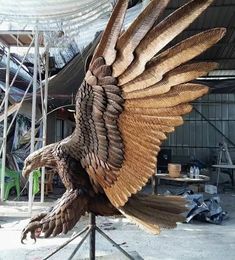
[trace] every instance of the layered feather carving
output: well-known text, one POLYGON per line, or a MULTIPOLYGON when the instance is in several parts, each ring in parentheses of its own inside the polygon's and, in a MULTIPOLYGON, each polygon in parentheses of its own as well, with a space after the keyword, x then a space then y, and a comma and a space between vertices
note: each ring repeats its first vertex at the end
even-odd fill
POLYGON ((184 217, 180 214, 186 210, 184 198, 175 196, 153 196, 139 195, 137 196, 135 195, 129 199, 125 206, 120 208, 121 213, 132 221, 147 230, 154 234, 160 234, 160 227, 167 228, 172 228, 176 226, 176 222, 184 221, 184 217))
POLYGON ((34 226, 32 222, 23 233, 23 239, 29 231, 41 226, 45 231, 47 237, 51 234, 56 235, 61 232, 66 233, 87 210, 99 214, 117 213, 116 209, 126 216, 154 233, 159 233, 160 226, 169 227, 174 227, 176 222, 183 219, 179 214, 185 210, 184 206, 186 202, 183 198, 142 197, 137 194, 155 172, 157 157, 162 141, 167 138, 167 134, 183 123, 183 115, 190 112, 192 108, 190 102, 208 93, 208 87, 190 82, 199 77, 205 75, 218 65, 211 62, 192 62, 191 60, 218 42, 225 34, 225 28, 217 28, 205 31, 186 39, 170 48, 166 46, 188 26, 211 4, 213 0, 193 0, 183 6, 158 23, 156 22, 170 0, 152 0, 146 8, 126 31, 121 33, 123 22, 129 0, 119 0, 116 5, 98 46, 95 51, 82 84, 79 88, 76 97, 76 112, 75 117, 76 127, 72 135, 34 155, 35 163, 32 167, 32 157, 26 162, 25 173, 29 173, 33 167, 46 166, 56 167, 67 190, 65 194, 52 211, 35 219, 34 226), (42 162, 43 153, 50 153, 49 160, 42 162))
POLYGON ((117 179, 118 171, 110 171, 121 168, 124 158, 124 147, 119 129, 118 122, 119 115, 122 113, 124 100, 121 94, 121 89, 114 84, 118 81, 112 76, 111 67, 107 65, 103 57, 98 57, 90 66, 90 68, 86 74, 84 83, 80 88, 77 94, 76 101, 76 114, 75 118, 76 122, 76 128, 70 140, 64 144, 64 146, 74 158, 81 161, 84 168, 86 168, 92 180, 103 187, 110 187, 117 179))
POLYGON ((125 87, 123 88, 125 89, 124 94, 125 99, 145 98, 148 97, 154 96, 166 93, 170 90, 172 86, 178 85, 195 79, 196 78, 207 75, 209 71, 213 70, 214 69, 218 66, 218 64, 211 62, 198 62, 200 63, 195 63, 183 65, 176 68, 172 70, 165 74, 163 78, 157 83, 149 87, 142 89, 136 90, 135 85, 133 84, 135 90, 133 92, 131 88, 125 87))
POLYGON ((113 11, 102 37, 93 56, 92 61, 99 57, 103 57, 104 58, 107 65, 111 65, 115 60, 116 56, 116 50, 115 48, 124 19, 126 11, 128 4, 128 0, 119 0, 116 5, 113 11))
POLYGON ((119 78, 119 85, 122 85, 126 83, 135 78, 145 71, 146 64, 152 57, 158 53, 172 40, 186 28, 211 4, 214 0, 198 0, 196 1, 191 1, 183 6, 167 17, 153 28, 139 44, 135 50, 135 59, 132 64, 128 68, 119 78))
POLYGON ((113 65, 113 77, 117 77, 125 71, 127 67, 131 64, 134 59, 134 52, 136 48, 140 42, 145 36, 152 27, 155 22, 160 15, 168 4, 170 0, 161 0, 163 1, 156 0, 152 0, 148 6, 145 9, 130 26, 120 37, 117 42, 116 46, 117 52, 118 50, 118 55, 113 65))
POLYGON ((225 30, 220 28, 219 28, 206 31, 193 36, 181 42, 175 46, 165 51, 157 56, 149 62, 147 67, 145 71, 140 75, 128 83, 124 85, 125 89, 128 89, 128 91, 133 91, 146 88, 155 84, 161 80, 166 73, 184 63, 191 60, 216 43, 224 36, 225 30))
POLYGON ((168 3, 168 0, 158 1, 153 0, 125 32, 121 34, 121 28, 127 6, 127 1, 120 0, 116 6, 98 47, 95 52, 86 75, 83 85, 79 88, 76 101, 76 128, 70 140, 63 145, 76 159, 80 160, 89 175, 96 191, 101 187, 113 205, 118 208, 123 207, 130 197, 142 188, 146 183, 149 177, 154 174, 157 161, 157 154, 160 149, 161 142, 166 138, 166 134, 172 132, 175 128, 183 123, 182 115, 192 111, 189 102, 195 100, 208 92, 208 88, 199 84, 189 83, 194 79, 207 73, 216 67, 217 63, 207 62, 187 63, 217 42, 223 37, 226 29, 220 28, 212 29, 193 36, 163 51, 164 47, 188 26, 209 6, 212 0, 194 0, 186 4, 157 24, 156 21, 168 3))

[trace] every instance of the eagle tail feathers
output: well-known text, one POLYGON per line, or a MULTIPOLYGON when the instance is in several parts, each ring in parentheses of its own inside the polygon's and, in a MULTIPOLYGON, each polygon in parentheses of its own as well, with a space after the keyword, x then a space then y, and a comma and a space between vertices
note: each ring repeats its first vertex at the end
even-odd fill
POLYGON ((149 195, 137 194, 132 196, 124 206, 119 208, 119 211, 132 222, 151 233, 156 234, 160 234, 160 228, 172 228, 176 227, 176 222, 182 222, 186 219, 182 214, 187 211, 187 202, 184 197, 176 196, 171 196, 149 195))

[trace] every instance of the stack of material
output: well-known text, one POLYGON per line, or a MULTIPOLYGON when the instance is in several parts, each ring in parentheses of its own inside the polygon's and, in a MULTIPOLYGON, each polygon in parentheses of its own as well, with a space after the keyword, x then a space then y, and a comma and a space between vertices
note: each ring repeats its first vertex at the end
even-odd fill
POLYGON ((181 168, 181 164, 175 164, 171 163, 169 164, 168 165, 168 170, 170 177, 176 178, 180 176, 181 168))

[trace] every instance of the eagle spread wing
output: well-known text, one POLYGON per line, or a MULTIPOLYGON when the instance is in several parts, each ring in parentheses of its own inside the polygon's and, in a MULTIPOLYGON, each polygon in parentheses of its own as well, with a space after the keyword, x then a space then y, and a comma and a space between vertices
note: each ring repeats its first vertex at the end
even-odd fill
POLYGON ((160 149, 160 144, 166 137, 166 133, 173 132, 175 127, 183 123, 182 115, 191 111, 191 106, 189 102, 207 93, 208 87, 199 84, 188 83, 196 78, 206 74, 217 66, 213 62, 205 62, 187 63, 192 59, 220 40, 226 30, 219 28, 206 31, 191 37, 170 48, 163 50, 165 46, 188 26, 208 7, 212 0, 200 0, 192 1, 182 7, 157 24, 155 23, 169 1, 165 0, 153 0, 125 32, 121 33, 122 26, 128 2, 124 0, 120 0, 117 4, 94 54, 83 83, 78 91, 76 99, 76 128, 70 139, 63 144, 73 157, 80 160, 90 177, 96 189, 102 188, 111 202, 116 207, 124 206, 130 196, 140 190, 154 173, 156 166, 156 156, 160 149))
MULTIPOLYGON (((96 194, 103 194, 112 205, 126 215, 139 219, 139 223, 144 225, 153 224, 153 215, 163 226, 174 225, 177 220, 174 214, 179 214, 185 206, 176 206, 180 199, 170 198, 163 200, 159 198, 148 197, 148 199, 134 195, 145 185, 149 177, 153 175, 156 167, 157 155, 160 149, 161 142, 166 139, 166 134, 174 131, 175 127, 183 123, 182 115, 192 111, 189 102, 195 100, 208 92, 208 87, 190 82, 196 78, 205 75, 218 65, 212 62, 189 62, 194 58, 219 41, 223 36, 225 32, 224 28, 211 29, 195 35, 180 42, 172 47, 167 48, 168 44, 197 18, 214 0, 192 0, 159 22, 159 18, 170 0, 152 0, 145 9, 126 30, 122 31, 123 22, 129 0, 119 0, 116 5, 100 41, 94 53, 82 84, 78 90, 76 98, 76 127, 73 134, 69 137, 55 145, 54 150, 58 161, 58 150, 73 160, 80 163, 82 167, 89 176, 89 185, 96 194), (136 201, 145 209, 150 208, 154 200, 159 207, 152 207, 152 213, 141 218, 137 215, 145 212, 137 212, 136 201), (131 206, 135 210, 130 210, 131 206)), ((69 183, 68 188, 79 188, 74 183, 68 172, 76 172, 69 167, 65 168, 58 164, 58 173, 68 171, 63 176, 65 183, 69 183)), ((84 209, 66 230, 70 228, 89 207, 89 200, 82 204, 84 209)), ((72 192, 69 196, 76 198, 80 193, 72 192)), ((72 205, 77 200, 70 200, 72 205)), ((59 232, 64 228, 60 227, 59 232)))

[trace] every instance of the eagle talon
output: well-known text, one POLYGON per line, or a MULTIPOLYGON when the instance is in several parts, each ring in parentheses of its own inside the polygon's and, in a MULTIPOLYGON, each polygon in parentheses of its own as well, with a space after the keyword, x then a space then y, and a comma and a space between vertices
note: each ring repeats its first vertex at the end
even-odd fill
POLYGON ((42 225, 41 223, 37 221, 38 222, 29 223, 27 227, 23 229, 21 236, 21 243, 24 244, 25 244, 24 241, 27 240, 27 235, 30 231, 30 238, 34 240, 34 243, 36 243, 36 232, 39 227, 41 230, 42 225))
POLYGON ((24 243, 25 245, 24 240, 27 240, 27 233, 25 232, 25 228, 22 232, 21 237, 21 242, 23 245, 24 243))
POLYGON ((36 243, 36 237, 35 232, 33 232, 35 233, 31 232, 30 238, 34 240, 34 243, 36 243))

